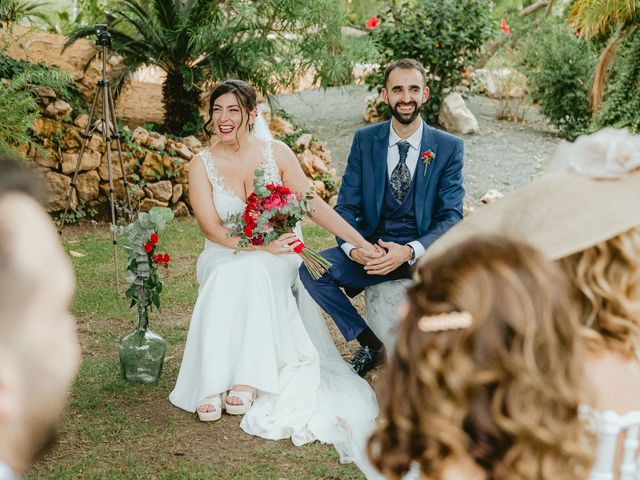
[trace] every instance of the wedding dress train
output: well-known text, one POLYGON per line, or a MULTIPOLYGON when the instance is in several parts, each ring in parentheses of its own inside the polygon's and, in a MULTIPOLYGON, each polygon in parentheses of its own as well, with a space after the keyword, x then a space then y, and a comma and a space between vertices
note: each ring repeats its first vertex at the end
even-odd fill
MULTIPOLYGON (((241 422, 241 427, 246 433, 273 440, 290 438, 296 446, 317 440, 333 444, 338 451, 342 462, 354 461, 369 478, 378 478, 364 456, 366 438, 373 428, 378 411, 375 395, 366 381, 357 376, 342 359, 331 338, 318 307, 301 284, 297 273, 300 260, 297 255, 276 255, 262 251, 243 251, 236 253, 233 249, 205 240, 205 247, 197 262, 198 296, 191 320, 183 358, 176 385, 169 398, 173 404, 192 413, 206 396, 226 391, 236 384, 248 385, 257 389, 258 397, 241 422)), ((204 163, 212 186, 215 208, 223 221, 231 214, 241 212, 246 204, 224 185, 208 149, 198 155, 204 163)), ((264 172, 273 183, 282 183, 272 154, 271 142, 263 142, 264 172)))

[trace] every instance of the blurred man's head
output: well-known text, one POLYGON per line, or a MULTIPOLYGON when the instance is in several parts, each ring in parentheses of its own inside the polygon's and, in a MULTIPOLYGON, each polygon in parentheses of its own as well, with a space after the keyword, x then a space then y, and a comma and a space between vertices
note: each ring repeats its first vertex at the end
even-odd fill
POLYGON ((0 462, 6 463, 21 475, 46 447, 53 442, 58 423, 68 398, 69 391, 79 363, 79 348, 75 332, 75 322, 68 310, 75 286, 75 278, 70 264, 60 244, 53 224, 36 199, 41 198, 39 185, 33 173, 17 161, 0 156, 0 462))

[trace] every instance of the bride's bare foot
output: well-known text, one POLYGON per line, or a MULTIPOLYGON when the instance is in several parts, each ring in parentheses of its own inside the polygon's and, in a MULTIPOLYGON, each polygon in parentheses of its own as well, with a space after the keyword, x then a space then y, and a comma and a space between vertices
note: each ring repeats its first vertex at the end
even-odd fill
MULTIPOLYGON (((253 396, 256 390, 248 385, 234 385, 230 391, 241 392, 247 392, 253 396)), ((229 393, 225 402, 230 405, 242 405, 243 403, 242 399, 236 396, 229 393)))
POLYGON ((221 394, 213 394, 215 395, 210 395, 201 400, 197 408, 197 413, 201 421, 214 421, 220 419, 222 411, 222 403, 221 394))
POLYGON ((247 385, 234 385, 229 392, 225 402, 225 408, 228 414, 235 415, 242 415, 246 413, 252 405, 256 391, 257 390, 247 385))

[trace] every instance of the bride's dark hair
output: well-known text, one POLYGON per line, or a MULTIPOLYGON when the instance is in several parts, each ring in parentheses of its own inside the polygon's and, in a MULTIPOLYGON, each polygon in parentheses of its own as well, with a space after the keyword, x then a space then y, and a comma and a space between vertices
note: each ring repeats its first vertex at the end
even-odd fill
MULTIPOLYGON (((216 99, 225 94, 229 93, 233 93, 236 97, 241 107, 242 122, 244 122, 244 109, 248 114, 257 107, 257 97, 256 90, 251 85, 244 81, 232 79, 223 82, 215 87, 210 97, 209 104, 209 118, 204 126, 204 132, 209 137, 214 136, 213 127, 213 121, 212 119, 214 103, 216 99)), ((251 125, 250 130, 254 127, 251 125)))

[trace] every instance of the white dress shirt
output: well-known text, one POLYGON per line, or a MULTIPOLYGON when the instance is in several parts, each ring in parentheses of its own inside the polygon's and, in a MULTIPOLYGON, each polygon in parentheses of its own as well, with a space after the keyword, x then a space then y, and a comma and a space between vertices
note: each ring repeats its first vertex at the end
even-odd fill
MULTIPOLYGON (((423 122, 420 122, 418 129, 409 137, 405 139, 410 145, 407 155, 406 163, 410 171, 412 178, 415 173, 419 156, 420 145, 424 126, 423 122)), ((397 144, 403 140, 395 131, 391 121, 387 156, 387 172, 389 179, 393 171, 399 162, 399 150, 397 144)), ((413 260, 409 261, 411 265, 416 262, 418 258, 425 254, 425 249, 419 241, 415 240, 406 244, 411 246, 415 252, 415 256, 413 260)), ((356 247, 352 244, 345 242, 341 246, 346 255, 351 258, 350 253, 356 247)))

